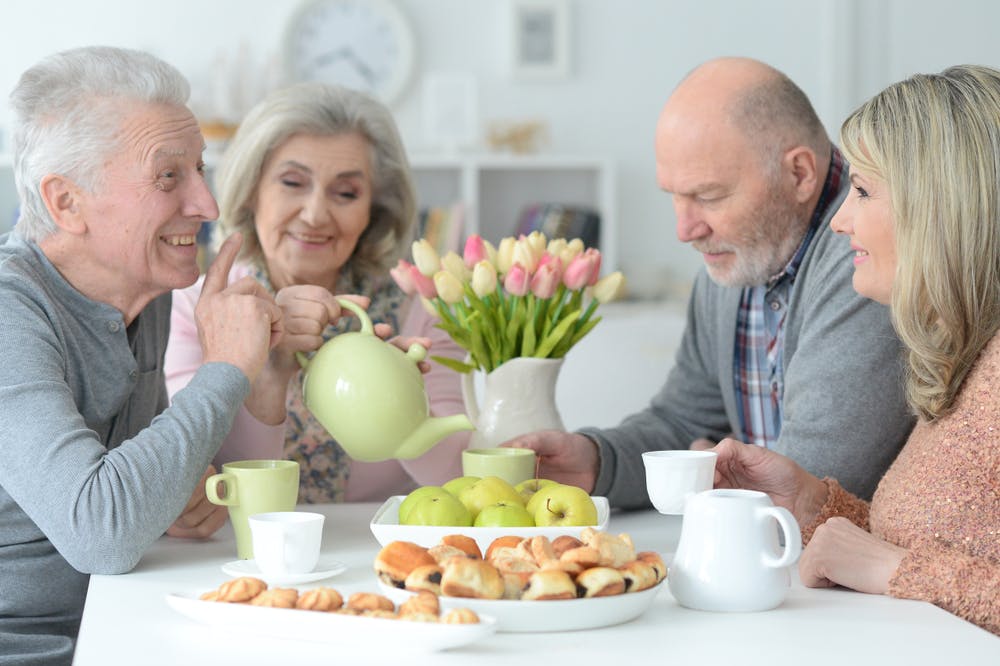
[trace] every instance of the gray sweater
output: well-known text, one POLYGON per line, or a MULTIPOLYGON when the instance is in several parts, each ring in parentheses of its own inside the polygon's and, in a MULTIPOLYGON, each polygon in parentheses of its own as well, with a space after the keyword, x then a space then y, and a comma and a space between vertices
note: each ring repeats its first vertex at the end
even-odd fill
MULTIPOLYGON (((783 351, 784 417, 775 450, 790 457, 814 475, 835 477, 848 491, 869 499, 881 477, 896 456, 915 422, 904 401, 901 345, 889 322, 888 308, 857 295, 852 286, 853 252, 845 238, 836 237, 824 218, 803 259, 789 295, 783 351)), ((649 506, 641 453, 650 450, 687 448, 697 437, 715 440, 740 431, 733 382, 735 335, 741 289, 716 286, 703 269, 696 279, 688 306, 686 330, 667 381, 645 410, 628 417, 617 428, 580 430, 599 444, 601 463, 594 495, 606 495, 614 507, 633 508, 649 506)))
POLYGON ((0 664, 70 663, 90 573, 115 574, 132 570, 144 551, 179 515, 222 440, 250 387, 244 373, 227 363, 204 366, 168 409, 162 362, 169 331, 170 293, 153 300, 127 329, 118 310, 83 296, 62 277, 37 246, 12 235, 0 239, 0 345, 5 357, 0 367, 0 664))

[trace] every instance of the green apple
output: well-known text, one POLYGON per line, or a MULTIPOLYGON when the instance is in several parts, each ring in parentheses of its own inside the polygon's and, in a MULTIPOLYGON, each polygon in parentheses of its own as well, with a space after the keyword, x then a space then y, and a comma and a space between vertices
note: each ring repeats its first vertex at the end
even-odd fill
POLYGON ((531 497, 540 489, 547 486, 556 484, 556 482, 550 479, 532 478, 519 483, 514 487, 522 497, 526 504, 530 501, 531 497))
POLYGON ((482 477, 474 476, 460 476, 452 479, 442 485, 444 489, 452 494, 457 498, 463 489, 471 485, 480 479, 482 477))
POLYGON ((475 527, 533 527, 535 524, 533 519, 524 506, 512 502, 503 501, 483 507, 476 517, 474 523, 475 527))
POLYGON ((544 486, 532 494, 530 498, 526 503, 526 507, 529 512, 534 515, 539 505, 543 504, 545 500, 552 491, 557 489, 563 484, 555 483, 544 486))
POLYGON ((398 511, 399 520, 399 524, 406 524, 407 514, 420 499, 427 497, 438 497, 449 494, 443 487, 435 486, 423 486, 414 490, 405 497, 400 504, 398 511))
POLYGON ((444 490, 442 495, 428 495, 417 499, 407 513, 404 519, 399 522, 403 525, 440 526, 455 526, 466 527, 472 525, 472 517, 468 510, 460 501, 449 493, 444 490))
POLYGON ((588 493, 579 487, 561 484, 552 489, 547 488, 540 492, 545 492, 545 497, 536 507, 533 514, 536 526, 589 526, 596 525, 598 517, 596 506, 588 493))
POLYGON ((463 489, 459 495, 460 500, 473 516, 473 522, 484 507, 504 501, 524 506, 524 501, 512 485, 499 477, 487 476, 463 489))

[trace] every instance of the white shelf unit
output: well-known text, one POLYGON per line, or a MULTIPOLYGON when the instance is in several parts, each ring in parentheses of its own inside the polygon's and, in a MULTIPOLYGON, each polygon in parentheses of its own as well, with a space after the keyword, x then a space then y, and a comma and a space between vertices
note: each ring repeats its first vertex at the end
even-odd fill
POLYGON ((465 229, 463 237, 476 233, 495 244, 502 238, 514 234, 521 213, 526 206, 538 203, 551 203, 592 207, 601 215, 600 244, 602 253, 602 270, 609 272, 618 269, 618 254, 617 209, 615 191, 615 170, 612 160, 580 156, 565 156, 475 155, 451 157, 415 154, 410 159, 420 206, 448 206, 461 201, 465 207, 465 229))
MULTIPOLYGON (((504 236, 513 235, 522 211, 526 206, 537 203, 552 203, 593 207, 601 215, 600 238, 604 273, 618 269, 618 238, 614 164, 608 159, 574 156, 477 155, 452 157, 429 155, 413 155, 411 163, 420 206, 450 206, 460 201, 465 206, 465 227, 463 238, 476 232, 495 244, 504 236)), ((13 224, 17 201, 10 156, 0 153, 0 232, 9 230, 13 224)), ((215 155, 208 154, 209 163, 216 163, 215 155)))

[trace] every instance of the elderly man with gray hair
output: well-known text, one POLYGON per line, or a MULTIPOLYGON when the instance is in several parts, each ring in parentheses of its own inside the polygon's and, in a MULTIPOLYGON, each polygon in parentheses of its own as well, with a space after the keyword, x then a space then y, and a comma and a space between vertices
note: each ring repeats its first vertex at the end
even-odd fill
POLYGON ((70 663, 90 573, 111 574, 129 571, 149 545, 168 530, 180 536, 207 536, 221 524, 218 512, 195 491, 283 327, 281 311, 257 283, 249 279, 227 286, 226 277, 240 244, 237 237, 224 246, 208 272, 196 315, 206 363, 169 407, 163 368, 173 290, 193 284, 199 276, 195 238, 201 224, 218 216, 218 208, 204 180, 203 141, 198 124, 186 105, 190 86, 176 69, 146 53, 92 46, 49 56, 25 72, 10 97, 16 120, 13 135, 15 178, 23 210, 13 232, 0 240, 0 339, 7 354, 0 376, 0 663, 70 663))

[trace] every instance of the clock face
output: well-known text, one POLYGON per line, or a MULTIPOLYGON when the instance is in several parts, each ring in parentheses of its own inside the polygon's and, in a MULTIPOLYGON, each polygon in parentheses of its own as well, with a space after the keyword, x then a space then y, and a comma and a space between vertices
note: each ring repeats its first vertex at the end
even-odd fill
POLYGON ((285 35, 286 64, 291 78, 296 81, 318 81, 340 85, 368 92, 386 103, 392 103, 405 88, 414 67, 414 46, 412 33, 405 18, 398 9, 387 0, 310 0, 292 17, 285 35))

